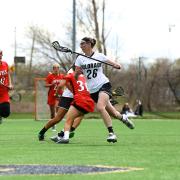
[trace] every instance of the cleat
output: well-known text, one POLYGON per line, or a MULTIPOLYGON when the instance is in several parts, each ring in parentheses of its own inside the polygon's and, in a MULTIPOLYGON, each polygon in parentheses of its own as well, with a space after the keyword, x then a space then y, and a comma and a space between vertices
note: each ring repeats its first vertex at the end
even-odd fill
POLYGON ((44 141, 44 135, 40 134, 38 134, 38 137, 39 141, 44 141))
POLYGON ((60 135, 56 135, 49 138, 51 139, 51 140, 57 143, 60 139, 61 139, 63 138, 58 136, 60 135))
POLYGON ((69 139, 66 139, 62 138, 57 142, 55 143, 60 144, 68 144, 69 143, 69 139))
POLYGON ((69 137, 69 138, 73 138, 75 134, 75 132, 74 131, 70 132, 69 137))
POLYGON ((112 143, 110 142, 114 143, 117 142, 117 138, 115 134, 113 133, 109 133, 109 134, 107 138, 107 142, 112 143))
POLYGON ((134 123, 133 125, 132 121, 129 120, 127 115, 123 114, 122 117, 121 121, 125 124, 128 128, 133 129, 135 128, 134 123))

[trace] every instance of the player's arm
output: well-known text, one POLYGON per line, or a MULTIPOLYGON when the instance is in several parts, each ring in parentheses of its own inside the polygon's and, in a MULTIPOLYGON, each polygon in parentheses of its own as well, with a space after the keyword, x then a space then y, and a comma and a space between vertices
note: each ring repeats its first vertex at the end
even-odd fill
POLYGON ((117 69, 121 69, 121 65, 113 60, 110 59, 105 55, 101 53, 101 59, 102 57, 101 61, 103 61, 107 63, 112 65, 113 67, 117 69))
POLYGON ((66 85, 66 81, 67 80, 64 79, 60 80, 60 82, 57 87, 55 92, 55 96, 59 96, 58 95, 59 90, 63 90, 65 85, 66 85))
POLYGON ((8 88, 11 90, 14 88, 12 84, 12 80, 11 77, 10 72, 8 72, 9 84, 8 88))
POLYGON ((52 82, 54 81, 50 82, 50 81, 47 77, 45 87, 50 87, 54 85, 55 83, 52 82))
POLYGON ((54 85, 53 81, 52 80, 52 73, 50 71, 48 75, 46 78, 45 88, 46 87, 48 88, 54 85))
POLYGON ((45 87, 50 87, 54 85, 53 83, 47 83, 46 82, 45 87))
POLYGON ((108 59, 106 62, 113 65, 113 67, 117 69, 121 69, 121 65, 118 63, 117 63, 114 61, 108 59))

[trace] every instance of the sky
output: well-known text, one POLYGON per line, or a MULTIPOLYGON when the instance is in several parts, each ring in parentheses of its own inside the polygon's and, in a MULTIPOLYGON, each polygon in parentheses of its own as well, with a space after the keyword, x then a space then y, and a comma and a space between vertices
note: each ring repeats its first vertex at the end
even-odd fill
MULTIPOLYGON (((110 50, 108 55, 111 57, 118 55, 121 61, 127 62, 132 59, 135 59, 141 56, 146 57, 146 59, 154 59, 160 57, 168 57, 172 59, 180 57, 180 25, 179 0, 106 0, 106 30, 110 32, 107 41, 107 46, 110 50)), ((55 34, 60 34, 63 38, 66 29, 62 27, 67 23, 72 23, 72 0, 0 0, 0 4, 1 8, 0 13, 1 20, 0 35, 0 49, 2 49, 4 53, 4 59, 10 64, 12 64, 15 53, 14 47, 15 37, 16 36, 17 47, 25 42, 25 33, 28 26, 34 24, 42 27, 55 34)), ((17 56, 23 56, 26 54, 17 48, 17 56)), ((80 51, 78 47, 76 51, 80 51)), ((86 0, 83 0, 85 4, 86 0)))

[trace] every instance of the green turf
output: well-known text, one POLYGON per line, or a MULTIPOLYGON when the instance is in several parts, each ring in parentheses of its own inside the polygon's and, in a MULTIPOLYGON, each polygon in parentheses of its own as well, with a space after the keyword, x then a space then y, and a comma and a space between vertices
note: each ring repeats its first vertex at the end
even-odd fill
MULTIPOLYGON (((144 170, 119 173, 100 174, 90 175, 60 175, 38 176, 0 176, 0 179, 7 180, 13 179, 14 180, 48 180, 71 179, 84 180, 88 179, 105 180, 176 180, 180 179, 180 121, 176 120, 151 120, 135 119, 136 130, 131 130, 127 128, 121 123, 113 119, 114 129, 118 137, 118 142, 114 144, 110 144, 106 142, 107 131, 104 127, 104 125, 100 119, 92 119, 84 120, 79 128, 76 132, 75 137, 70 142, 70 144, 64 145, 56 144, 50 141, 48 138, 54 134, 50 129, 47 133, 45 142, 39 142, 37 139, 37 134, 45 122, 39 122, 27 119, 6 119, 0 126, 0 165, 11 164, 43 164, 76 165, 99 165, 125 167, 133 167, 144 168, 144 170)), ((63 122, 57 126, 58 130, 62 128, 63 122)))

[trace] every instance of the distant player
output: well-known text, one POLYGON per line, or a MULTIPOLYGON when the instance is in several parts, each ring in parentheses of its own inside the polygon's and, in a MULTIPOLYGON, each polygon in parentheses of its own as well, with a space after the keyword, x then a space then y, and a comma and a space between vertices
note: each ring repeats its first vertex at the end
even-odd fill
MULTIPOLYGON (((50 109, 50 113, 51 119, 54 118, 56 113, 58 109, 59 96, 61 96, 63 92, 61 89, 57 92, 56 91, 58 85, 63 76, 63 74, 61 74, 59 68, 60 68, 59 64, 54 64, 53 67, 53 71, 49 73, 47 77, 46 78, 46 83, 45 87, 49 88, 48 93, 48 97, 47 104, 48 104, 50 109)), ((53 126, 52 129, 55 130, 55 126, 53 126)))
POLYGON ((7 118, 10 114, 10 103, 9 90, 13 89, 13 88, 10 75, 9 70, 8 64, 4 61, 2 59, 3 53, 1 49, 0 51, 0 123, 2 123, 2 117, 5 118, 7 118))

